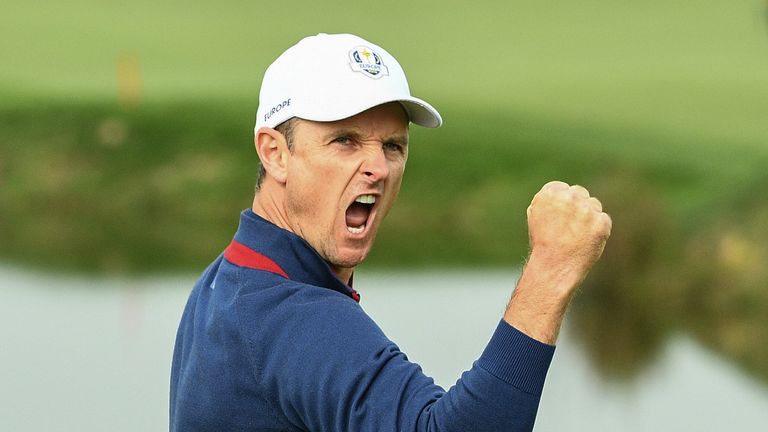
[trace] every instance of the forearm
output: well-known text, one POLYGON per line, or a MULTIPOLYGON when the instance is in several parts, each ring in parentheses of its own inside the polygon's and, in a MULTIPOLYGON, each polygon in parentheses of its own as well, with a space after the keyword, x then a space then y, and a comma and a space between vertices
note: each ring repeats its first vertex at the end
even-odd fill
POLYGON ((567 307, 576 288, 581 282, 584 272, 562 266, 557 263, 549 262, 534 251, 525 266, 504 315, 504 320, 508 323, 532 338, 547 344, 554 345, 557 339, 567 307))
POLYGON ((555 344, 568 305, 575 290, 601 255, 611 231, 612 223, 610 217, 602 211, 602 204, 583 187, 556 181, 548 183, 536 194, 527 210, 531 254, 504 315, 504 320, 534 339, 549 344, 555 344))

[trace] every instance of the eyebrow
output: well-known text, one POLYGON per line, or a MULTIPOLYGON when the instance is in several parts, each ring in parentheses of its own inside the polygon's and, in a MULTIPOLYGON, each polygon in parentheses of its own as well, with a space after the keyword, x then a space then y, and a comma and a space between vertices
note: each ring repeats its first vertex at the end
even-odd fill
POLYGON ((384 140, 384 143, 392 143, 407 147, 409 143, 409 137, 406 133, 406 135, 399 135, 399 134, 390 137, 384 140))
POLYGON ((353 128, 340 127, 332 130, 323 136, 324 141, 328 141, 336 138, 340 136, 346 136, 357 139, 361 137, 361 133, 357 130, 353 128))

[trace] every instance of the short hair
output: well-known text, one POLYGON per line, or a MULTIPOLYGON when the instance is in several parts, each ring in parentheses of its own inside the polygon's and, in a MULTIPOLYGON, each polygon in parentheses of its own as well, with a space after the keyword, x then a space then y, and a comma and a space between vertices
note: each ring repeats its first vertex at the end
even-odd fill
MULTIPOLYGON (((288 149, 291 153, 293 149, 293 144, 294 130, 298 119, 295 116, 285 121, 274 127, 274 129, 280 133, 285 137, 288 149)), ((262 183, 263 179, 266 175, 266 171, 263 165, 260 160, 258 176, 255 187, 255 190, 258 191, 262 183)))

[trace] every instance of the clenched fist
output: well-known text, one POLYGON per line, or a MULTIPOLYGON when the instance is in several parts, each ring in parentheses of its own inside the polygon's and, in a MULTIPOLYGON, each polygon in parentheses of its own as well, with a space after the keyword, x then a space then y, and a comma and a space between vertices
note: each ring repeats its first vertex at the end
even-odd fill
POLYGON ((546 343, 555 343, 566 310, 573 293, 601 255, 612 228, 612 220, 603 210, 599 200, 591 196, 585 188, 577 185, 571 186, 563 182, 555 181, 546 184, 534 197, 527 211, 531 252, 504 316, 506 321, 531 337, 546 343))
POLYGON ((579 282, 584 278, 589 270, 602 254, 606 241, 610 235, 612 224, 610 217, 602 211, 602 206, 599 200, 591 196, 585 188, 577 185, 570 186, 564 182, 554 181, 545 185, 534 197, 531 204, 527 209, 531 254, 536 254, 538 259, 548 262, 553 268, 565 271, 575 271, 579 282))

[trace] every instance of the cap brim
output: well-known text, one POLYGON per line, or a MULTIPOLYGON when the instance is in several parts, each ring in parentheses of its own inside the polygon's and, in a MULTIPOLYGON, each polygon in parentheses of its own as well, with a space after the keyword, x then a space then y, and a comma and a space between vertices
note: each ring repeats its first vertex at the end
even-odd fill
POLYGON ((428 103, 420 99, 411 97, 410 98, 398 100, 403 106, 407 112, 411 122, 420 126, 431 128, 436 128, 442 126, 442 118, 438 111, 428 103))
POLYGON ((401 104, 409 117, 409 121, 420 126, 431 128, 436 128, 442 125, 442 118, 437 110, 428 103, 420 99, 408 95, 404 95, 399 97, 385 98, 378 100, 368 100, 366 101, 362 99, 341 104, 339 105, 346 108, 342 111, 333 112, 327 109, 321 111, 313 112, 299 109, 295 112, 295 116, 304 119, 323 122, 342 120, 351 117, 374 107, 388 103, 397 102, 401 104))

